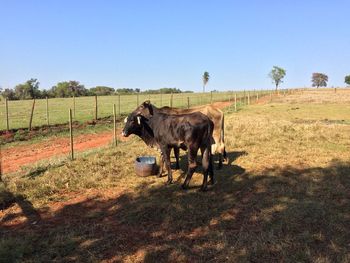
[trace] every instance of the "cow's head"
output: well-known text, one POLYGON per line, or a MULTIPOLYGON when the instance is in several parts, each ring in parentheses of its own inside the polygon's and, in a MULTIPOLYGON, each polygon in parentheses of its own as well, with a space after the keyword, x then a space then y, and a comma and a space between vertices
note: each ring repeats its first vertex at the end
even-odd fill
POLYGON ((124 119, 125 126, 122 132, 123 137, 127 137, 131 134, 133 134, 140 135, 142 131, 142 127, 144 119, 145 118, 141 115, 139 114, 135 114, 134 112, 124 119))
POLYGON ((125 126, 122 132, 123 137, 127 137, 131 134, 141 135, 143 124, 144 126, 144 121, 150 118, 153 114, 153 106, 150 102, 149 100, 148 100, 144 102, 133 111, 129 116, 124 119, 125 126))

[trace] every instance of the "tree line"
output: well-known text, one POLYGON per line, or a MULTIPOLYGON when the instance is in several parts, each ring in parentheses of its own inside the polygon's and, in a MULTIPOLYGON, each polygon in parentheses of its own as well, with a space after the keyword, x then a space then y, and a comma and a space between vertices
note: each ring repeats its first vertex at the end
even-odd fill
MULTIPOLYGON (((272 81, 275 86, 276 92, 281 83, 283 83, 283 78, 284 78, 286 74, 286 70, 282 68, 277 66, 273 66, 272 70, 270 71, 268 76, 270 77, 272 81)), ((322 87, 327 87, 328 78, 327 74, 315 72, 317 73, 313 73, 311 78, 312 86, 317 88, 322 87)), ((345 78, 344 82, 348 85, 350 86, 350 75, 346 75, 345 78)))
POLYGON ((105 86, 98 86, 91 88, 87 88, 82 84, 78 81, 64 81, 58 83, 50 89, 46 90, 47 89, 40 90, 39 88, 40 82, 36 79, 32 78, 24 83, 16 85, 13 89, 9 88, 3 89, 5 90, 0 90, 2 97, 6 98, 9 100, 16 100, 46 98, 59 98, 87 96, 104 96, 122 94, 130 94, 143 93, 141 94, 173 93, 192 92, 190 91, 182 91, 176 88, 162 88, 154 90, 150 90, 142 91, 138 88, 134 89, 128 88, 119 88, 115 89, 111 87, 105 86))

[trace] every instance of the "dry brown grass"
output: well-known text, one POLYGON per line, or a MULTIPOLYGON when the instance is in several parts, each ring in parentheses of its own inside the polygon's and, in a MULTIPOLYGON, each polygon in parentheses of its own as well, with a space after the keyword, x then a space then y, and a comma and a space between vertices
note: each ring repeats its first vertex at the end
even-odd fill
MULTIPOLYGON (((43 170, 30 176, 7 178, 7 197, 16 202, 1 213, 3 217, 0 222, 0 260, 39 261, 119 262, 286 262, 349 262, 350 184, 350 111, 345 111, 348 104, 324 104, 289 101, 285 102, 251 106, 226 116, 226 141, 231 162, 215 173, 218 182, 210 191, 203 193, 198 191, 202 178, 200 173, 195 174, 191 183, 193 187, 187 191, 180 190, 182 170, 174 173, 176 183, 170 186, 165 185, 166 178, 141 178, 136 176, 133 170, 135 156, 143 154, 156 154, 136 138, 122 144, 118 148, 90 154, 75 161, 43 170)), ((185 168, 186 157, 182 157, 181 167, 185 168)))
POLYGON ((287 96, 280 96, 276 99, 274 99, 275 102, 286 103, 328 103, 341 104, 350 102, 350 88, 345 88, 329 89, 321 88, 317 89, 313 88, 314 89, 306 89, 298 91, 291 95, 287 96))

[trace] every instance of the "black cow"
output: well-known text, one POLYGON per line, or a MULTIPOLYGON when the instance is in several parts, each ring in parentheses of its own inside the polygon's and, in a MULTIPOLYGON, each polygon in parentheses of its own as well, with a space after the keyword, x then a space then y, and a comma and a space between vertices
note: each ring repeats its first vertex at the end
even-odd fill
POLYGON ((122 133, 126 137, 132 134, 138 135, 147 145, 160 148, 168 173, 168 184, 172 183, 172 173, 170 165, 170 150, 174 147, 179 147, 188 150, 188 169, 185 181, 182 186, 185 190, 186 189, 196 168, 196 157, 199 149, 201 149, 202 155, 202 163, 204 175, 203 183, 201 188, 204 192, 207 188, 208 173, 210 176, 210 182, 214 185, 214 178, 212 161, 211 146, 213 142, 212 136, 214 123, 205 115, 199 112, 188 114, 170 115, 154 111, 153 105, 147 101, 141 105, 127 117, 125 126, 122 133))

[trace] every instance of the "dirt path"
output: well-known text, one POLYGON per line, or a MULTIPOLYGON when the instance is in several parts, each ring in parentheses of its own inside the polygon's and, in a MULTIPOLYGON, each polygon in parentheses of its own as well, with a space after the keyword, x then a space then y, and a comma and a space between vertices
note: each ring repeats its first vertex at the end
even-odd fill
MULTIPOLYGON (((70 149, 69 138, 55 138, 41 142, 23 146, 12 147, 2 151, 2 168, 4 174, 18 171, 23 166, 36 163, 36 162, 54 157, 57 157, 69 154, 70 149)), ((112 142, 112 132, 102 132, 104 133, 80 135, 74 138, 74 147, 75 151, 80 152, 104 146, 112 142)), ((230 105, 232 102, 216 102, 212 104, 221 109, 230 105)), ((119 130, 117 134, 121 134, 119 130)))
MULTIPOLYGON (((17 171, 22 166, 35 163, 36 162, 44 159, 48 159, 55 156, 59 157, 60 156, 69 154, 70 150, 69 138, 56 138, 54 139, 50 139, 46 141, 28 145, 8 148, 2 151, 2 165, 3 173, 8 173, 17 171)), ((74 147, 75 151, 80 152, 91 149, 103 146, 108 144, 112 142, 112 132, 105 132, 97 134, 88 134, 80 135, 74 138, 74 147)))

